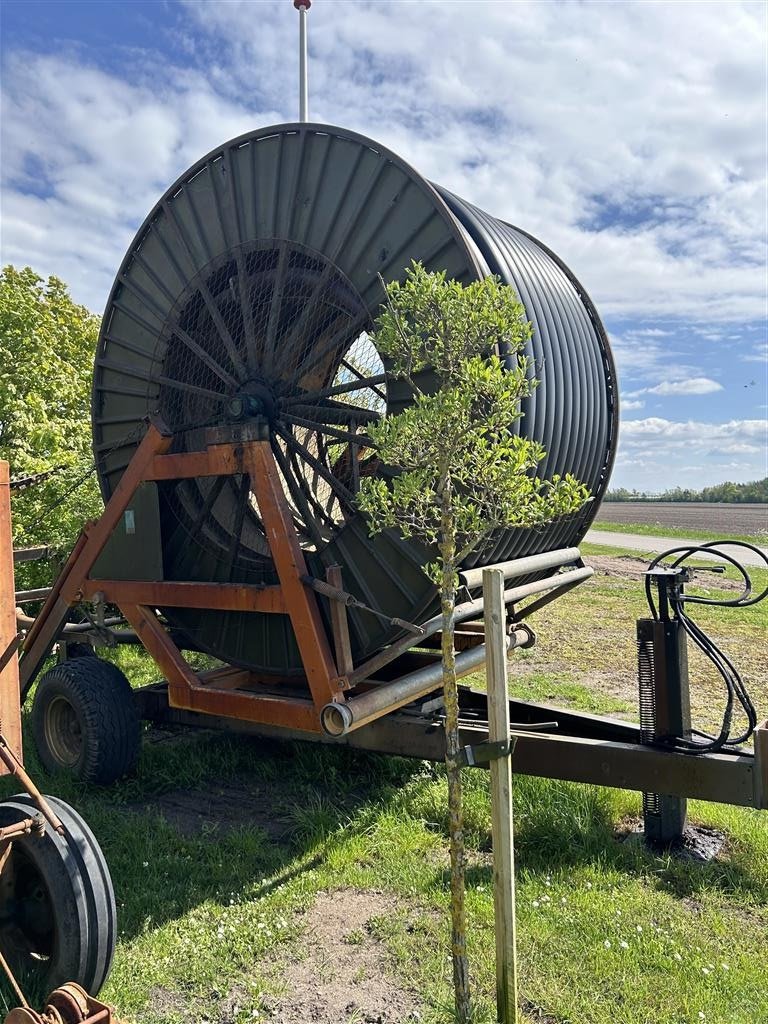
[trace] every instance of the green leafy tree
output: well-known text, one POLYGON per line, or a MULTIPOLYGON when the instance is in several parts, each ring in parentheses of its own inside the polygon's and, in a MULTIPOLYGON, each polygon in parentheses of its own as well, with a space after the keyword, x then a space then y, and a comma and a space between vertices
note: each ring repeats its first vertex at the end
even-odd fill
MULTIPOLYGON (((90 416, 90 390, 99 319, 71 299, 66 285, 54 276, 45 281, 30 268, 18 269, 8 265, 0 273, 0 457, 9 461, 13 478, 61 467, 48 480, 13 494, 14 542, 17 546, 47 544, 62 552, 70 547, 85 520, 98 513, 101 503, 92 467, 90 416)), ((18 567, 18 576, 24 586, 47 582, 52 567, 33 563, 18 567)))
POLYGON ((522 351, 532 331, 515 292, 492 277, 465 286, 413 263, 404 280, 387 285, 387 301, 377 321, 373 340, 391 375, 406 380, 414 393, 414 404, 368 428, 382 462, 397 470, 391 480, 370 477, 363 480, 358 504, 367 514, 373 532, 396 527, 404 536, 418 538, 436 549, 440 557, 426 569, 440 587, 442 619, 442 656, 450 830, 452 931, 452 951, 457 1020, 465 1024, 472 1016, 467 960, 465 898, 465 851, 462 824, 462 781, 457 759, 460 750, 454 632, 458 569, 469 554, 488 543, 499 528, 536 526, 579 509, 589 497, 586 488, 570 476, 543 481, 534 472, 545 454, 542 446, 513 432, 521 414, 521 400, 532 391, 531 366, 522 351))

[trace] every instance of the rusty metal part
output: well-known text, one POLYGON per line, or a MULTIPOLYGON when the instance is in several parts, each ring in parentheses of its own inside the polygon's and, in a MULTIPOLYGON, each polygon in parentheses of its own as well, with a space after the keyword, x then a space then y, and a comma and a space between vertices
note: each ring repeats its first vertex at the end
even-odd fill
MULTIPOLYGON (((16 839, 33 834, 40 836, 44 834, 45 824, 41 815, 38 815, 33 818, 25 818, 10 826, 0 827, 0 848, 4 844, 9 843, 16 839)), ((4 862, 4 858, 0 866, 0 871, 4 862)))
POLYGON ((23 640, 23 633, 19 633, 12 639, 11 639, 0 658, 0 674, 4 670, 18 650, 23 640))
POLYGON ((302 582, 316 592, 328 598, 333 602, 341 603, 345 606, 364 610, 384 620, 417 636, 422 636, 424 631, 422 627, 398 617, 392 617, 373 608, 358 599, 353 595, 324 581, 308 576, 302 577, 302 582))
MULTIPOLYGON (((336 662, 340 675, 345 678, 355 668, 351 649, 351 640, 346 605, 338 601, 330 600, 329 605, 331 624, 336 662)), ((327 567, 326 576, 328 584, 337 591, 343 592, 342 583, 342 570, 340 565, 336 564, 327 567)))
POLYGON ((4 764, 9 774, 16 776, 35 803, 41 813, 56 832, 62 836, 65 832, 63 824, 51 808, 45 798, 28 775, 20 761, 9 745, 3 734, 0 733, 0 759, 4 764))
MULTIPOLYGON (((673 795, 768 810, 768 721, 762 731, 763 757, 742 753, 688 755, 641 745, 638 726, 633 723, 567 710, 549 704, 514 699, 510 701, 510 719, 527 727, 523 730, 511 729, 516 738, 514 772, 520 774, 643 792, 655 788, 673 795), (530 732, 530 724, 557 720, 557 733, 530 732)), ((347 746, 354 749, 437 762, 445 759, 445 733, 438 718, 406 709, 396 711, 340 738, 223 718, 205 717, 169 707, 165 684, 155 684, 138 691, 143 718, 165 725, 209 728, 273 739, 289 739, 347 746)), ((487 695, 461 686, 460 736, 462 745, 475 745, 489 739, 484 710, 487 695)))
POLYGON ((25 695, 48 654, 66 619, 71 606, 77 599, 79 589, 117 525, 138 485, 145 479, 148 468, 155 456, 168 450, 173 439, 161 426, 152 424, 149 428, 99 520, 85 527, 24 643, 20 662, 21 694, 25 695))
MULTIPOLYGON (((70 983, 57 989, 50 995, 44 1008, 38 1012, 31 1008, 25 1001, 22 1007, 12 1010, 5 1020, 4 1024, 119 1024, 118 1020, 110 1006, 89 995, 78 984, 70 983)), ((17 991, 17 995, 23 1000, 23 995, 17 991)))
POLYGON ((237 443, 225 443, 219 438, 203 452, 166 454, 170 440, 161 424, 152 424, 98 523, 90 525, 81 538, 26 640, 21 665, 24 684, 28 686, 72 605, 85 597, 115 603, 170 682, 170 699, 176 707, 313 731, 318 731, 320 710, 329 702, 342 700, 346 681, 336 666, 314 592, 302 582, 309 574, 269 441, 239 438, 237 443), (219 476, 248 474, 260 510, 280 586, 89 579, 94 563, 139 486, 143 481, 219 476), (247 675, 236 688, 201 679, 187 663, 157 614, 158 607, 218 608, 223 610, 272 612, 289 616, 301 655, 312 700, 258 691, 258 680, 247 675))
POLYGON ((23 1007, 28 1008, 29 1005, 10 967, 5 958, 0 950, 0 966, 14 991, 16 998, 20 1000, 23 1007))
POLYGON ((0 651, 3 655, 0 664, 0 729, 10 747, 19 759, 22 755, 22 741, 19 693, 19 677, 18 660, 16 656, 18 633, 15 617, 15 591, 10 496, 10 475, 8 462, 0 459, 0 651))

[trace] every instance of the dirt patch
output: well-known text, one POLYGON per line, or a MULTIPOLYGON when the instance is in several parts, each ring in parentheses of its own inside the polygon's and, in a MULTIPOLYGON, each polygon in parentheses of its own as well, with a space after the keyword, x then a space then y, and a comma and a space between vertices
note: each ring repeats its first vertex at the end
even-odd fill
MULTIPOLYGON (((263 830, 272 841, 283 841, 291 833, 291 821, 277 812, 278 807, 275 784, 267 784, 235 778, 231 780, 213 780, 203 789, 177 789, 141 803, 128 805, 128 810, 138 813, 156 812, 183 835, 192 838, 204 833, 224 835, 246 826, 263 830)), ((280 805, 285 808, 284 793, 280 805)))
POLYGON ((161 987, 155 987, 151 991, 147 1000, 147 1006, 151 1007, 154 1014, 162 1017, 176 1015, 180 1015, 188 1009, 188 1004, 186 999, 177 992, 172 992, 165 988, 161 987))
POLYGON ((544 1009, 536 1004, 526 999, 522 999, 521 1005, 527 1019, 538 1024, 564 1024, 563 1019, 554 1017, 546 1013, 544 1009))
MULTIPOLYGON (((710 827, 688 823, 682 835, 670 844, 652 843, 648 844, 651 851, 683 861, 703 863, 727 859, 727 837, 725 833, 710 827)), ((645 843, 642 817, 630 816, 622 820, 616 832, 616 837, 620 842, 637 843, 645 843)), ((696 912, 701 912, 701 904, 694 900, 684 900, 689 909, 693 909, 693 904, 697 903, 696 912)))
POLYGON ((376 918, 389 916, 399 908, 395 897, 372 891, 340 890, 330 893, 320 893, 312 908, 304 913, 305 932, 301 958, 274 967, 274 983, 284 993, 265 1001, 263 1008, 268 1020, 275 1024, 403 1024, 420 1021, 419 1003, 415 994, 393 980, 386 950, 372 932, 372 923, 376 918))
MULTIPOLYGON (((628 579, 638 580, 642 579, 648 567, 648 561, 630 556, 618 556, 588 555, 586 559, 587 564, 594 568, 598 575, 628 579)), ((716 589, 722 591, 739 591, 743 589, 741 581, 724 578, 710 572, 699 572, 692 581, 690 586, 695 586, 697 591, 716 589)))

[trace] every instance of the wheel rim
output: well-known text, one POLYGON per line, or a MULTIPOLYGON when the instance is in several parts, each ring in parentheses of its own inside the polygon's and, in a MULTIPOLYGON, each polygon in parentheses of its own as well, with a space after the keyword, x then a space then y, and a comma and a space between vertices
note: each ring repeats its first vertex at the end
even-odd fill
POLYGON ((31 859, 26 854, 18 843, 13 846, 6 870, 12 879, 12 899, 4 901, 4 905, 12 910, 0 922, 0 945, 14 972, 16 978, 29 999, 43 996, 52 962, 55 958, 58 940, 55 916, 50 894, 46 881, 31 859))
POLYGON ((45 737, 48 748, 54 758, 62 767, 71 768, 77 764, 82 752, 83 741, 81 724, 74 707, 65 697, 57 696, 50 702, 45 716, 44 725, 45 737))

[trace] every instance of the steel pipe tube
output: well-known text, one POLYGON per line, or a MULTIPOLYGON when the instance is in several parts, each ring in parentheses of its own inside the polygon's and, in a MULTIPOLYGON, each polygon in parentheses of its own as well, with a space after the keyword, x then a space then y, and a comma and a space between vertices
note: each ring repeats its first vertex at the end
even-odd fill
POLYGON ((555 568, 571 563, 580 558, 580 552, 578 547, 568 547, 496 564, 467 570, 459 573, 459 577, 462 584, 469 589, 482 586, 482 575, 485 569, 497 569, 502 571, 505 580, 519 577, 533 573, 555 568))
POLYGON ((591 577, 594 573, 594 569, 589 566, 554 575, 545 579, 522 585, 504 592, 505 604, 515 603, 525 598, 548 590, 559 589, 563 587, 571 587, 591 577))
MULTIPOLYGON (((435 663, 408 674, 395 681, 384 684, 344 703, 334 702, 327 704, 321 714, 321 722, 324 730, 328 735, 338 737, 343 736, 431 692, 441 685, 442 677, 442 661, 435 663)), ((482 644, 456 655, 456 678, 464 677, 485 663, 486 645, 482 644)), ((513 632, 507 639, 508 649, 529 646, 531 641, 530 629, 524 628, 513 632)))
MULTIPOLYGON (((348 676, 351 685, 370 677, 381 668, 420 642, 438 632, 442 626, 442 615, 436 615, 422 625, 423 632, 417 641, 411 635, 389 646, 361 665, 348 676)), ((590 567, 584 567, 555 575, 505 591, 505 603, 509 604, 548 590, 568 590, 594 575, 594 570, 590 567)), ((476 618, 484 613, 484 602, 482 597, 456 606, 454 620, 458 623, 476 618)))

